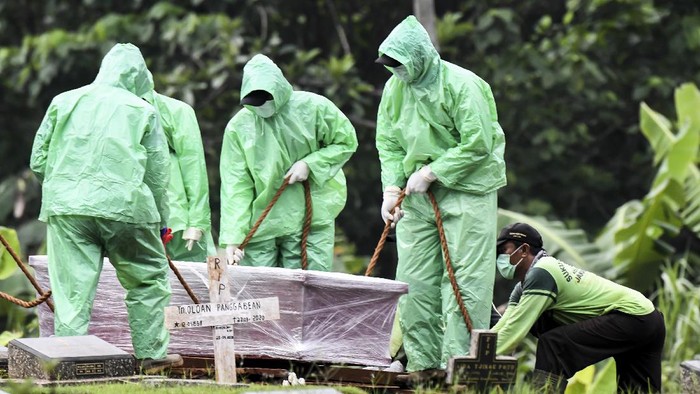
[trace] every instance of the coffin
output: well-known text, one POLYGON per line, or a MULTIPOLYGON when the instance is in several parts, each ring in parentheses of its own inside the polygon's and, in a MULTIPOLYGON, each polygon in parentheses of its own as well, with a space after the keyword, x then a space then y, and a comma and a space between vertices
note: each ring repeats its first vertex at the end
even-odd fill
MULTIPOLYGON (((398 281, 345 274, 277 268, 231 266, 229 272, 230 287, 233 300, 273 297, 279 297, 280 319, 276 320, 234 325, 236 356, 268 358, 379 366, 390 365, 389 344, 398 298, 408 292, 408 285, 398 281)), ((124 299, 125 293, 118 281, 113 267, 106 258, 94 302, 89 332, 126 351, 133 352, 124 299)), ((213 356, 212 327, 171 330, 169 352, 195 356, 213 356)), ((176 262, 175 265, 202 303, 208 302, 208 276, 206 263, 176 262)), ((50 288, 48 276, 46 256, 30 256, 29 263, 34 269, 37 280, 44 289, 50 288)), ((170 271, 172 294, 170 305, 184 305, 193 303, 174 273, 170 271)), ((53 335, 53 312, 43 303, 38 308, 41 337, 53 335)))

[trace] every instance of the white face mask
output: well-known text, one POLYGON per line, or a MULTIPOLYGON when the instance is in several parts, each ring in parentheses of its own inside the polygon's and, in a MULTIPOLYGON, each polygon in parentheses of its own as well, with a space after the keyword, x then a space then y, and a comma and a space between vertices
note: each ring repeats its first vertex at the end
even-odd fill
POLYGON ((513 279, 515 275, 516 268, 524 259, 523 257, 514 265, 510 263, 510 258, 525 244, 522 244, 511 253, 509 254, 502 254, 498 255, 496 264, 499 271, 504 278, 509 279, 513 279))
POLYGON ((400 80, 404 82, 409 82, 410 80, 410 76, 407 69, 405 65, 401 65, 401 66, 391 68, 392 73, 400 80))
POLYGON ((263 104, 259 106, 244 105, 244 107, 255 113, 257 115, 263 118, 268 118, 274 115, 275 111, 274 100, 268 100, 263 104))

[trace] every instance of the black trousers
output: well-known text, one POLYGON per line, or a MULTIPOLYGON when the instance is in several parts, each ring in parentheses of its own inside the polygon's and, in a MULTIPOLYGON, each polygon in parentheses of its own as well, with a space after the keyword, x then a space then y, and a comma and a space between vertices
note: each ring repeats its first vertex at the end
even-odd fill
POLYGON ((650 314, 641 316, 630 315, 615 311, 605 315, 568 325, 553 326, 549 315, 542 315, 543 321, 539 321, 533 328, 539 339, 537 347, 535 368, 570 378, 579 370, 610 357, 615 358, 619 389, 625 392, 638 392, 661 391, 661 360, 666 331, 662 314, 656 310, 650 314))

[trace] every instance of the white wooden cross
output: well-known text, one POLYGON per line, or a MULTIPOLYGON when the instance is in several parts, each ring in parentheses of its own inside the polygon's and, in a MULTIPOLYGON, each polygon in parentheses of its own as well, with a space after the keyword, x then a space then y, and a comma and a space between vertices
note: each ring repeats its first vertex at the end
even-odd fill
POLYGON ((279 319, 279 298, 273 297, 256 299, 236 300, 231 299, 228 277, 228 268, 224 259, 216 256, 210 256, 207 260, 210 283, 209 288, 210 304, 195 304, 165 307, 165 324, 168 329, 176 329, 213 326, 213 335, 216 381, 220 383, 236 383, 234 336, 233 324, 248 323, 258 323, 263 321, 279 319))

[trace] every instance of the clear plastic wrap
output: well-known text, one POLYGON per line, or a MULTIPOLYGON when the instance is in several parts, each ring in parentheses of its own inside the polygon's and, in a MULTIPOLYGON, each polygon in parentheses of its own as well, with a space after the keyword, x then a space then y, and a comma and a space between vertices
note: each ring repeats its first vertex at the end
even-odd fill
MULTIPOLYGON (((398 298, 408 291, 408 285, 403 282, 345 274, 275 268, 231 266, 229 273, 233 300, 272 297, 279 297, 280 316, 279 320, 234 325, 236 356, 255 357, 379 366, 390 365, 389 342, 398 298)), ((93 307, 89 332, 126 351, 133 352, 124 299, 125 293, 118 281, 113 266, 105 259, 93 307)), ((213 356, 212 327, 171 330, 169 352, 197 356, 213 356)), ((207 265, 199 263, 173 262, 201 302, 209 302, 207 265)), ((29 263, 34 268, 36 278, 43 288, 50 288, 46 256, 30 256, 29 263)), ((174 273, 170 271, 172 294, 170 305, 184 305, 193 303, 174 273)), ((43 303, 38 308, 41 337, 53 335, 53 312, 43 303)))

